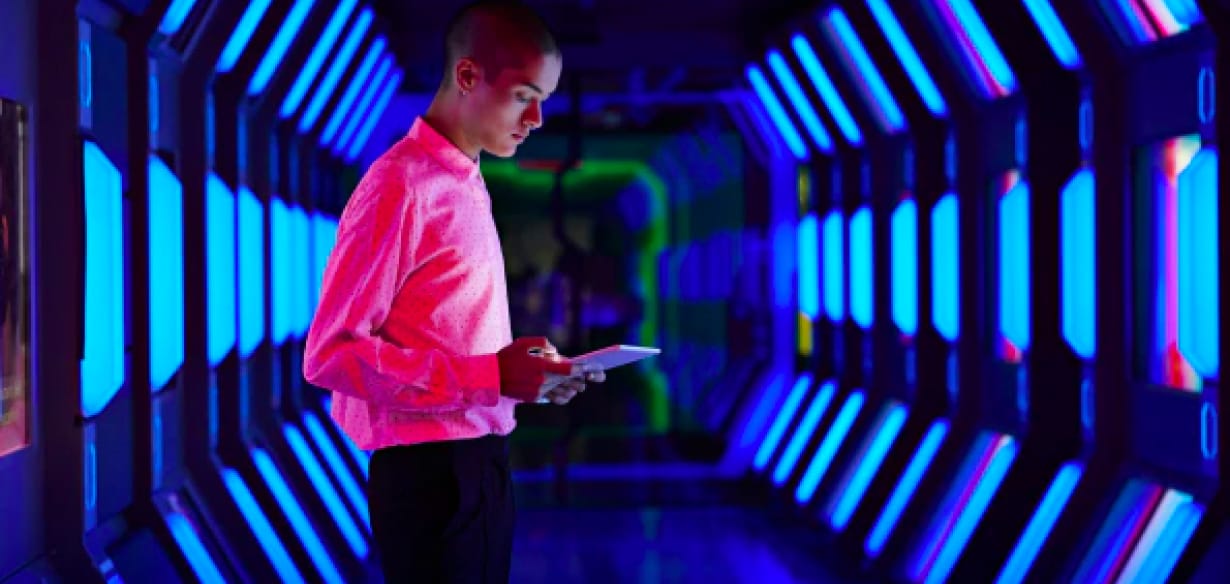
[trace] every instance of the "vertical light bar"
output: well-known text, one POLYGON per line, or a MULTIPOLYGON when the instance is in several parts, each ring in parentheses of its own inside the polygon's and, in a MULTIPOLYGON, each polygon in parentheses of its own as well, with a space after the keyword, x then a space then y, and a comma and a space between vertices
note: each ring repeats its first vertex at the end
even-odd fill
POLYGON ((309 55, 308 59, 301 70, 282 104, 279 114, 284 121, 296 112, 306 96, 308 90, 323 66, 325 60, 332 50, 338 39, 342 29, 357 5, 358 0, 341 0, 309 55))
POLYGON ((786 430, 811 386, 813 378, 808 374, 804 374, 798 378, 784 404, 777 413, 768 433, 758 449, 754 459, 754 468, 758 471, 762 471, 768 464, 773 454, 777 449, 786 430))
POLYGON ((946 117, 948 112, 946 103, 915 49, 886 0, 867 0, 867 5, 879 27, 884 34, 898 59, 927 108, 936 117, 946 117))
POLYGON ((325 581, 332 583, 340 583, 344 580, 329 556, 326 548, 291 489, 267 452, 258 448, 252 448, 251 453, 258 470, 273 494, 276 501, 285 514, 296 534, 306 548, 309 556, 325 581))
POLYGON ((1083 469, 1081 463, 1071 462, 1064 465, 1058 472, 997 579, 995 584, 1018 584, 1024 581, 1037 556, 1082 477, 1083 469))
POLYGON ((892 134, 899 132, 905 128, 906 122, 903 114, 893 95, 844 12, 838 7, 834 7, 822 18, 821 25, 831 46, 836 50, 850 78, 860 90, 864 99, 869 105, 882 131, 892 134))
POLYGON ((366 558, 368 551, 367 541, 342 501, 341 497, 299 430, 289 423, 283 423, 283 434, 300 464, 308 476, 313 487, 320 496, 334 521, 338 526, 355 556, 359 558, 366 558))
POLYGON ((234 346, 237 338, 236 263, 236 199, 228 186, 215 173, 210 173, 207 182, 207 246, 208 340, 210 365, 217 366, 234 346))
POLYGON ((196 530, 188 519, 178 512, 171 512, 164 515, 167 526, 176 542, 177 546, 184 554, 195 576, 204 583, 221 583, 226 581, 200 538, 196 530))
POLYGON ((850 220, 850 313, 855 323, 865 330, 870 328, 874 322, 873 303, 874 298, 873 243, 871 213, 869 207, 863 206, 854 213, 850 220))
POLYGON ((89 418, 102 412, 123 386, 126 378, 125 355, 125 273, 123 195, 122 174, 97 144, 88 140, 83 146, 83 167, 86 231, 84 352, 80 363, 82 416, 89 418))
POLYGON ((315 0, 296 0, 282 25, 277 32, 267 51, 250 81, 247 92, 249 96, 255 96, 264 92, 277 69, 281 66, 293 40, 298 36, 301 29, 314 4, 315 0))
POLYGON ((790 102, 808 130, 814 142, 821 151, 831 152, 833 148, 832 138, 824 128, 816 112, 780 52, 772 49, 767 56, 767 61, 780 85, 785 91, 790 102))
POLYGON ((265 514, 238 472, 226 467, 221 474, 228 491, 251 528, 263 550, 273 565, 281 581, 288 584, 305 582, 265 514))
POLYGON ((837 496, 831 502, 829 508, 829 517, 830 525, 839 532, 845 529, 862 499, 905 422, 908 412, 904 405, 893 402, 887 407, 865 440, 842 484, 835 492, 837 496))
POLYGON ((309 221, 306 213, 302 207, 296 205, 290 209, 291 273, 290 277, 291 287, 291 333, 298 339, 302 339, 306 334, 310 325, 313 312, 311 304, 312 292, 312 245, 309 221))
POLYGON ((275 346, 283 345, 289 335, 293 318, 291 302, 295 287, 292 277, 292 249, 290 215, 286 205, 280 197, 274 196, 271 201, 271 266, 272 277, 271 288, 271 339, 275 346))
POLYGON ((819 271, 820 263, 819 258, 818 221, 815 213, 808 213, 799 223, 797 234, 799 305, 800 311, 810 319, 815 320, 819 315, 819 271))
POLYGON ((812 81, 843 135, 850 144, 857 146, 862 144, 862 133, 827 72, 821 64, 810 44, 802 35, 796 34, 792 39, 792 47, 808 75, 812 81))
POLYGON ((167 36, 171 36, 177 33, 191 13, 196 4, 197 0, 174 0, 160 22, 158 29, 160 33, 167 36))
POLYGON ((891 260, 892 278, 892 310, 894 323, 903 333, 912 337, 917 334, 919 321, 918 310, 918 238, 917 205, 913 199, 905 199, 898 204, 891 217, 891 234, 892 256, 891 260))
MULTIPOLYGON (((327 265, 328 260, 336 243, 337 219, 316 213, 313 217, 313 232, 312 239, 313 261, 313 297, 317 303, 327 265)), ((311 312, 315 313, 315 307, 311 312)))
POLYGON ((774 470, 773 481, 775 485, 780 486, 785 483, 793 472, 800 456, 807 443, 813 435, 818 425, 830 404, 836 391, 836 384, 832 381, 827 381, 820 389, 812 401, 803 419, 796 428, 783 454, 774 470))
POLYGON ((782 138, 794 156, 799 160, 805 160, 807 156, 807 150, 801 137, 792 124, 781 103, 770 87, 760 68, 755 65, 749 65, 746 70, 746 75, 755 92, 764 106, 782 138))
POLYGON ((345 71, 351 62, 369 28, 372 24, 374 16, 370 8, 365 8, 360 14, 339 51, 316 90, 298 126, 299 133, 306 133, 315 125, 327 102, 332 96, 345 71))
POLYGON ((947 434, 949 427, 948 421, 941 419, 931 425, 892 493, 869 535, 865 545, 865 551, 870 558, 878 558, 922 479, 937 453, 947 434))
POLYGON ((959 241, 958 202, 954 194, 949 193, 944 195, 932 210, 932 264, 933 320, 938 331, 948 342, 955 342, 959 334, 959 241))
POLYGON ((1082 59, 1067 30, 1051 5, 1050 0, 1022 0, 1025 6, 1046 40, 1058 62, 1066 69, 1073 70, 1082 66, 1082 59))
POLYGON ((149 219, 150 353, 150 377, 152 391, 157 392, 164 387, 183 364, 185 336, 184 318, 183 219, 182 186, 175 174, 155 155, 149 155, 149 219))
POLYGON ((239 327, 240 353, 242 357, 248 357, 265 337, 264 216, 264 207, 246 185, 239 188, 238 216, 239 224, 239 306, 240 316, 239 327))
MULTIPOLYGON (((383 36, 379 36, 370 46, 355 75, 349 83, 338 105, 332 112, 319 141, 321 146, 329 145, 334 140, 359 96, 361 91, 366 88, 367 95, 373 93, 382 86, 383 76, 387 72, 391 62, 390 58, 380 59, 388 42, 383 36), (378 62, 382 65, 380 71, 374 78, 368 80, 378 62)), ((355 118, 362 112, 355 110, 355 118)))
POLYGON ((835 322, 839 322, 845 319, 844 276, 844 265, 845 247, 843 218, 839 212, 834 211, 828 214, 823 225, 824 247, 824 290, 825 310, 829 319, 835 322))
POLYGON ((1218 182, 1218 152, 1214 146, 1207 146, 1198 152, 1178 178, 1178 317, 1178 343, 1180 351, 1189 361, 1198 374, 1206 378, 1218 378, 1220 355, 1219 235, 1218 182))
POLYGON ((811 500, 855 421, 865 399, 864 394, 860 391, 854 391, 847 399, 826 435, 808 467, 796 490, 795 497, 797 502, 806 503, 811 500))
POLYGON ((400 71, 391 76, 388 83, 367 115, 367 119, 349 147, 346 157, 348 163, 355 160, 366 145, 369 138, 377 123, 381 120, 393 97, 400 86, 403 76, 400 71))
POLYGON ((376 115, 370 109, 382 88, 387 88, 389 76, 394 70, 392 57, 386 57, 383 61, 363 93, 363 96, 354 110, 345 127, 334 144, 332 149, 335 154, 341 154, 351 142, 359 128, 376 115))
POLYGON ((328 465, 332 468, 334 476, 336 476, 352 506, 370 532, 370 520, 368 503, 364 490, 355 479, 346 464, 336 446, 315 414, 310 411, 305 411, 303 415, 304 425, 324 456, 328 465))
POLYGON ((1016 80, 1011 69, 981 18, 969 0, 929 0, 937 14, 948 34, 942 35, 954 53, 969 78, 986 98, 997 98, 1012 94, 1016 89, 1016 80))
POLYGON ((999 324, 1001 334, 1020 351, 1028 351, 1031 339, 1030 256, 1030 190, 1027 181, 1021 180, 999 199, 999 216, 999 324))
POLYGON ((226 73, 231 71, 243 53, 270 5, 272 0, 251 0, 251 1, 229 39, 223 50, 216 68, 217 73, 226 73))
POLYGON ((1064 338, 1079 357, 1088 360, 1093 359, 1096 351, 1096 217, 1094 171, 1090 168, 1083 168, 1070 179, 1061 192, 1062 300, 1062 326, 1064 338))

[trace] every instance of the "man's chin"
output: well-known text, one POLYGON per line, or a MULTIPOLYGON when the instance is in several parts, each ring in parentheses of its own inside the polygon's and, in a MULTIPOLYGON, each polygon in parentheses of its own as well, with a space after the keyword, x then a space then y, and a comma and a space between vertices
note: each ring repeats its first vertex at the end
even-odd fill
POLYGON ((517 145, 508 145, 498 148, 487 149, 487 152, 492 155, 498 158, 509 158, 515 155, 518 149, 517 145))

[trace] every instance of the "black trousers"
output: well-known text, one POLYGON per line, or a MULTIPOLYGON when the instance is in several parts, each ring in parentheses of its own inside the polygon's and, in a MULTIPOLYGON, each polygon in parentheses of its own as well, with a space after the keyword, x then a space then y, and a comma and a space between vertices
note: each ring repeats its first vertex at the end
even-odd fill
POLYGON ((388 584, 419 583, 505 584, 509 581, 515 513, 507 437, 490 435, 483 438, 393 447, 376 451, 370 461, 368 498, 372 529, 383 573, 388 584))

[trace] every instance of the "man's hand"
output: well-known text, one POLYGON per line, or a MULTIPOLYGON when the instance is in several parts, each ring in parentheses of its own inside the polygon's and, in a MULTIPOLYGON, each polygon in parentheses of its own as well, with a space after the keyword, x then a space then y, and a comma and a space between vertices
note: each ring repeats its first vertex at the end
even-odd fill
MULTIPOLYGON (((544 386, 545 390, 539 399, 539 403, 548 402, 558 405, 566 405, 581 392, 585 391, 587 383, 600 383, 605 381, 605 373, 600 366, 574 363, 569 375, 547 374, 547 381, 544 386)), ((567 361, 554 352, 546 354, 547 358, 559 362, 567 361)))
POLYGON ((605 380, 605 374, 600 368, 572 363, 559 355, 557 350, 547 339, 540 337, 528 337, 518 339, 498 353, 502 394, 524 402, 547 402, 564 405, 585 389, 586 382, 601 382, 605 380))

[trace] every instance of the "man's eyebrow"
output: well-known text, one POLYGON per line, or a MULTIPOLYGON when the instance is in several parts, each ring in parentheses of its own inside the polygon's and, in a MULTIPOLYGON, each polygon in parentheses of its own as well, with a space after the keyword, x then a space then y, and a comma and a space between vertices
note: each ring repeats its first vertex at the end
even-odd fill
POLYGON ((542 95, 546 95, 546 93, 540 88, 534 84, 527 81, 520 84, 527 87, 542 95))

